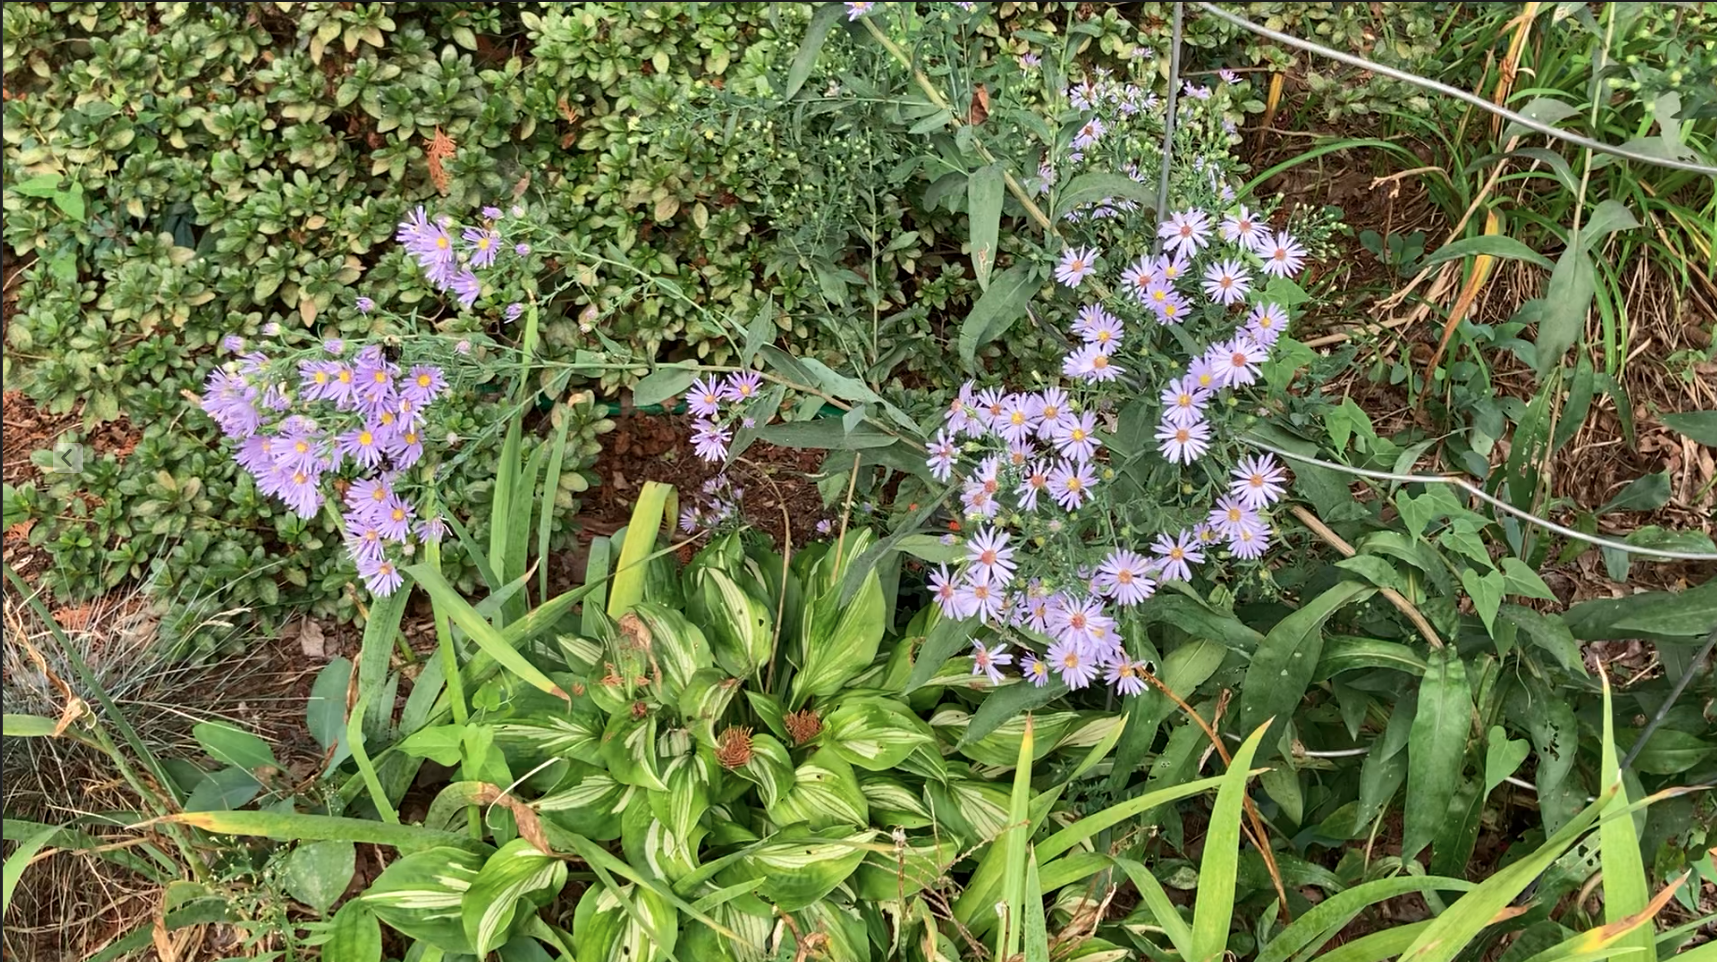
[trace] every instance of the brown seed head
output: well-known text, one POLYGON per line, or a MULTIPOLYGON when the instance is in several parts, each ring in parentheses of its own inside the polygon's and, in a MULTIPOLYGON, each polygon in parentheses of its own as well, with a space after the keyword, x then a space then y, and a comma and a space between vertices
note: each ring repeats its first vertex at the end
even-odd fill
POLYGON ((795 747, 802 745, 814 738, 821 732, 823 725, 815 709, 807 708, 801 711, 789 713, 783 716, 783 723, 793 741, 795 747))
POLYGON ((715 757, 723 767, 732 770, 748 764, 753 755, 750 728, 729 726, 718 736, 715 757))

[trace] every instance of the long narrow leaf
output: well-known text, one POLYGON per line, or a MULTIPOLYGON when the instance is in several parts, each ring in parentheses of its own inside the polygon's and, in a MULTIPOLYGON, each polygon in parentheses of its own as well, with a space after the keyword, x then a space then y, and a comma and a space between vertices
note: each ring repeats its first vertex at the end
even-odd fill
POLYGON ((3 891, 0 891, 0 915, 4 915, 9 908, 15 889, 25 870, 36 855, 59 831, 56 827, 50 826, 35 833, 20 842, 11 856, 7 858, 0 868, 0 882, 3 882, 3 891))
POLYGON ((1023 922, 1023 950, 1025 962, 1050 962, 1049 946, 1044 904, 1044 893, 1035 853, 1028 853, 1024 883, 1025 915, 1023 922))
POLYGON ((1374 880, 1333 895, 1298 918, 1262 948, 1255 962, 1283 962, 1304 949, 1320 947, 1337 933, 1358 913, 1367 907, 1406 894, 1437 890, 1471 891, 1477 883, 1437 876, 1403 876, 1374 880))
POLYGON ((1193 781, 1146 793, 1079 820, 1056 833, 1036 847, 1039 857, 1045 863, 1099 832, 1141 812, 1188 797, 1219 786, 1222 781, 1222 775, 1193 781))
POLYGON ((477 646, 497 662, 540 690, 560 698, 570 700, 562 689, 509 644, 505 636, 486 621, 448 584, 439 571, 423 562, 406 569, 429 594, 437 607, 443 609, 477 646))
POLYGON ((1002 932, 999 958, 1010 959, 1017 953, 1024 913, 1024 875, 1030 824, 1030 772, 1034 756, 1034 718, 1028 713, 1026 717, 1010 800, 1006 843, 1007 847, 1004 878, 1004 898, 1008 912, 1002 932))
POLYGON ((627 533, 610 587, 607 611, 610 617, 617 619, 642 600, 647 573, 646 558, 652 554, 667 502, 674 489, 668 485, 657 482, 646 482, 635 504, 627 526, 627 533))
MULTIPOLYGON (((1606 818, 1599 829, 1605 923, 1616 924, 1642 911, 1651 900, 1637 832, 1633 816, 1606 818)), ((1601 761, 1601 785, 1616 786, 1617 795, 1611 806, 1612 810, 1627 808, 1626 787, 1622 784, 1614 735, 1612 697, 1607 676, 1602 676, 1604 721, 1603 719, 1601 761)), ((1638 954, 1630 955, 1630 962, 1656 962, 1657 956, 1652 929, 1648 926, 1635 929, 1620 937, 1617 945, 1619 950, 1638 950, 1638 954)))
POLYGON ((346 729, 348 747, 364 781, 373 802, 383 822, 396 825, 400 823, 399 816, 388 798, 366 749, 366 738, 363 728, 365 710, 376 689, 361 691, 354 704, 346 729))
POLYGON ((488 852, 489 847, 462 834, 410 825, 382 823, 374 820, 303 814, 256 811, 210 811, 179 814, 167 817, 165 821, 189 826, 216 834, 268 838, 280 841, 347 841, 410 849, 438 846, 451 846, 478 852, 488 852))
POLYGON ((585 586, 590 590, 583 609, 582 632, 586 637, 598 637, 602 612, 606 611, 607 583, 612 552, 612 543, 609 538, 598 536, 591 541, 587 557, 585 576, 585 586))
POLYGON ((1242 812, 1252 760, 1272 722, 1267 718, 1242 744, 1223 776, 1210 819, 1199 875, 1199 888, 1191 930, 1191 952, 1188 962, 1210 962, 1223 956, 1232 922, 1240 843, 1242 812))
POLYGON ((1170 900, 1164 888, 1146 866, 1130 859, 1112 858, 1113 863, 1122 869, 1133 883, 1174 949, 1184 959, 1192 958, 1192 930, 1170 900))
POLYGON ((510 579, 507 574, 507 548, 509 543, 513 509, 512 498, 516 488, 516 480, 522 468, 519 464, 522 426, 520 416, 515 416, 510 422, 498 463, 491 504, 490 525, 489 565, 498 582, 503 584, 510 579))
MULTIPOLYGON (((392 654, 411 592, 412 582, 408 579, 390 595, 374 600, 365 624, 357 665, 359 691, 363 693, 378 693, 386 681, 392 654)), ((386 733, 391 716, 391 700, 384 704, 382 699, 375 699, 371 717, 363 719, 367 732, 379 735, 386 733)))
POLYGON ((573 417, 570 409, 562 409, 561 421, 556 434, 543 482, 540 515, 538 525, 537 554, 539 569, 539 582, 538 597, 545 600, 548 596, 548 568, 547 560, 555 513, 556 502, 563 465, 568 433, 573 417))
POLYGON ((1422 937, 1435 920, 1429 920, 1390 928, 1354 940, 1318 957, 1319 962, 1377 962, 1397 956, 1411 943, 1422 937))

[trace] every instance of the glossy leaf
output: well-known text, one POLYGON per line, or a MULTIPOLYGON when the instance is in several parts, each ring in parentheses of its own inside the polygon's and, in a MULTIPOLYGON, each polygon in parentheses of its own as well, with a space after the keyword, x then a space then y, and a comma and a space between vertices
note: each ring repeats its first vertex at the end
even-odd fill
POLYGON ((1417 265, 1421 268, 1427 268, 1445 261, 1475 255, 1485 255, 1498 258, 1521 260, 1546 269, 1550 269, 1554 266, 1550 260, 1518 240, 1503 235, 1481 235, 1458 240, 1450 243, 1425 256, 1417 265))
POLYGON ((654 712, 647 712, 641 717, 634 717, 629 711, 611 717, 602 738, 600 754, 608 769, 617 782, 653 791, 667 791, 667 786, 661 781, 657 751, 657 719, 654 712))
POLYGON ((255 735, 223 722, 201 722, 192 727, 193 734, 205 752, 218 761, 248 771, 279 767, 267 742, 255 735))
POLYGON ((1285 724, 1304 695, 1316 672, 1323 645, 1322 624, 1344 605, 1364 599, 1377 591, 1374 587, 1355 581, 1343 581, 1331 587, 1274 626, 1254 653, 1242 685, 1240 724, 1243 729, 1252 730, 1274 716, 1278 728, 1285 724))
POLYGON ((1130 200, 1147 205, 1155 204, 1155 196, 1153 188, 1120 174, 1097 171, 1091 171, 1073 177, 1056 195, 1055 213, 1058 217, 1083 205, 1108 200, 1130 200))
POLYGON ((1594 266, 1590 257, 1582 247, 1569 246, 1558 259, 1547 286, 1540 315, 1536 345, 1538 377, 1542 380, 1552 368, 1560 364, 1567 350, 1578 342, 1584 331, 1587 317, 1595 291, 1594 266))
POLYGON ((863 827, 869 823, 868 805, 850 765, 834 752, 822 749, 795 769, 792 787, 767 809, 770 819, 778 825, 806 824, 813 830, 835 827, 863 827))
POLYGON ((1707 447, 1717 448, 1717 410, 1665 414, 1660 417, 1665 425, 1707 447))
MULTIPOLYGON (((466 937, 480 958, 506 942, 521 902, 528 897, 546 904, 565 884, 567 873, 566 863, 551 855, 544 854, 528 839, 518 838, 504 846, 486 861, 462 899, 461 916, 466 937)), ((524 910, 534 912, 534 905, 524 910)))
POLYGON ((1524 739, 1509 739, 1505 730, 1500 726, 1492 726, 1487 733, 1484 773, 1484 792, 1486 796, 1507 778, 1515 773, 1531 752, 1530 743, 1524 739))
POLYGON ((871 771, 889 771, 897 766, 919 746, 931 744, 934 739, 928 726, 902 703, 888 698, 845 698, 824 721, 821 743, 853 765, 871 771))
POLYGON ((866 856, 866 846, 876 837, 874 831, 816 833, 791 829, 775 835, 746 854, 739 862, 739 870, 747 877, 763 877, 767 879, 758 892, 785 912, 797 911, 826 896, 853 873, 866 856))
POLYGON ((826 2, 819 5, 813 14, 805 35, 802 39, 789 69, 783 99, 790 100, 800 91, 811 74, 828 33, 845 11, 841 4, 826 2))
MULTIPOLYGON (((1605 812, 1607 816, 1599 825, 1599 851, 1602 874, 1604 917, 1607 925, 1615 925, 1644 910, 1650 901, 1649 880, 1641 853, 1640 840, 1632 815, 1627 813, 1628 797, 1619 766, 1614 729, 1614 711, 1608 678, 1603 676, 1603 718, 1599 784, 1616 787, 1616 793, 1605 812)), ((1635 950, 1629 958, 1643 962, 1656 962, 1657 956, 1654 929, 1648 925, 1621 936, 1617 946, 1620 951, 1635 950)))
POLYGON ((448 847, 437 847, 410 854, 390 863, 359 899, 381 920, 408 937, 434 946, 451 955, 472 954, 471 944, 465 933, 462 909, 464 899, 485 863, 485 857, 467 850, 448 847))

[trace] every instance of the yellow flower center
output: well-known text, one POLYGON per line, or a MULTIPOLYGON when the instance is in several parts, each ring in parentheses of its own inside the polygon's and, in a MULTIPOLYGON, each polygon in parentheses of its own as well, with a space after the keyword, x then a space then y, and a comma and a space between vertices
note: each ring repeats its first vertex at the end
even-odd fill
POLYGON ((391 517, 395 522, 404 520, 405 516, 405 509, 396 507, 391 513, 391 517))
POLYGON ((1099 370, 1105 369, 1110 364, 1106 355, 1098 354, 1093 358, 1092 363, 1093 368, 1099 370))
POLYGON ((1015 410, 1010 417, 1010 420, 1013 425, 1018 426, 1025 424, 1026 420, 1025 414, 1021 411, 1015 410))
POLYGON ((1131 571, 1127 569, 1122 569, 1116 573, 1116 581, 1120 584, 1130 584, 1134 577, 1131 571))
POLYGON ((351 384, 353 380, 353 374, 348 370, 341 370, 338 374, 339 379, 342 384, 351 384))
POLYGON ((1069 478, 1066 484, 1067 489, 1072 492, 1079 492, 1082 488, 1082 480, 1075 476, 1069 478))
POLYGON ((1171 559, 1177 561, 1183 560, 1184 556, 1184 551, 1181 547, 1177 545, 1168 552, 1171 559))
POLYGON ((1085 262, 1081 259, 1075 258, 1070 264, 1070 269, 1074 272, 1079 272, 1085 270, 1085 262))
POLYGON ((314 382, 318 385, 325 385, 329 379, 327 372, 323 371, 317 371, 313 376, 314 382))
POLYGON ((365 430, 360 433, 358 440, 361 446, 370 446, 375 442, 372 434, 369 430, 365 430))
POLYGON ((1070 438, 1076 442, 1082 441, 1085 439, 1086 435, 1082 428, 1075 428, 1070 433, 1070 438))
POLYGON ((1238 523, 1241 519, 1241 513, 1239 509, 1235 507, 1230 507, 1227 512, 1228 520, 1238 523))
POLYGON ((417 379, 417 383, 421 387, 427 388, 431 386, 432 382, 432 377, 427 374, 420 374, 417 379))
POLYGON ((1182 393, 1177 396, 1177 406, 1182 407, 1190 407, 1191 405, 1192 399, 1188 393, 1182 393))
POLYGON ((1058 410, 1055 406, 1047 405, 1043 409, 1043 418, 1046 420, 1054 420, 1058 418, 1058 410))
POLYGON ((440 249, 445 250, 449 248, 450 244, 449 239, 444 235, 443 235, 436 238, 436 246, 440 249))

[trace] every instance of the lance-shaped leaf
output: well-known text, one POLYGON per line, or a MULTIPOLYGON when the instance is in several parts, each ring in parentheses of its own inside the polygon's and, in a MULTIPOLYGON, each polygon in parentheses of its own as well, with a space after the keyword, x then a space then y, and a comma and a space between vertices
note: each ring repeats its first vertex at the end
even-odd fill
POLYGON ((611 840, 621 835, 621 816, 639 797, 640 789, 617 781, 607 773, 577 763, 556 789, 533 803, 532 807, 551 821, 581 835, 598 840, 611 840))
POLYGON ((928 726, 902 703, 884 697, 845 698, 823 723, 822 744, 835 752, 852 765, 871 771, 889 771, 896 767, 920 745, 931 744, 934 739, 928 726))
POLYGON ((725 571, 715 567, 707 567, 695 573, 692 579, 696 584, 715 662, 734 677, 744 677, 755 673, 769 658, 773 641, 774 619, 772 610, 763 597, 725 571))
MULTIPOLYGON (((1302 698, 1316 672, 1323 645, 1322 625, 1340 607, 1370 596, 1376 588, 1357 582, 1340 582, 1305 604, 1273 627, 1254 653, 1242 686, 1240 727, 1245 730, 1255 729, 1267 719, 1275 718, 1278 733, 1302 698)), ((1274 745, 1276 740, 1273 735, 1264 744, 1274 745)))
POLYGON ((437 847, 409 855, 391 863, 360 897, 376 917, 409 938, 432 945, 449 954, 471 954, 473 950, 464 930, 462 908, 465 894, 476 880, 485 862, 482 856, 466 850, 448 847, 437 847))
POLYGON ((804 822, 814 830, 836 826, 865 826, 869 820, 868 805, 851 768, 838 754, 823 749, 795 769, 793 786, 776 803, 768 807, 769 818, 780 826, 804 822))
POLYGON ((877 833, 873 831, 815 833, 799 829, 790 829, 774 836, 748 853, 738 864, 742 877, 765 877, 758 893, 784 911, 795 912, 825 897, 852 874, 863 860, 877 833))
POLYGON ((518 838, 504 846, 486 861, 462 899, 462 915, 465 934, 476 955, 483 957, 507 941, 512 923, 520 910, 534 912, 537 906, 547 905, 566 883, 567 864, 557 857, 544 854, 528 839, 518 838))
POLYGON ((666 791, 667 787, 661 779, 657 747, 657 721, 654 711, 646 711, 636 717, 631 710, 612 717, 603 736, 600 753, 611 775, 621 783, 655 791, 666 791))
POLYGON ((666 900, 649 888, 630 884, 615 888, 603 883, 595 883, 580 899, 574 918, 574 951, 579 962, 657 962, 673 955, 678 935, 677 912, 666 900))

